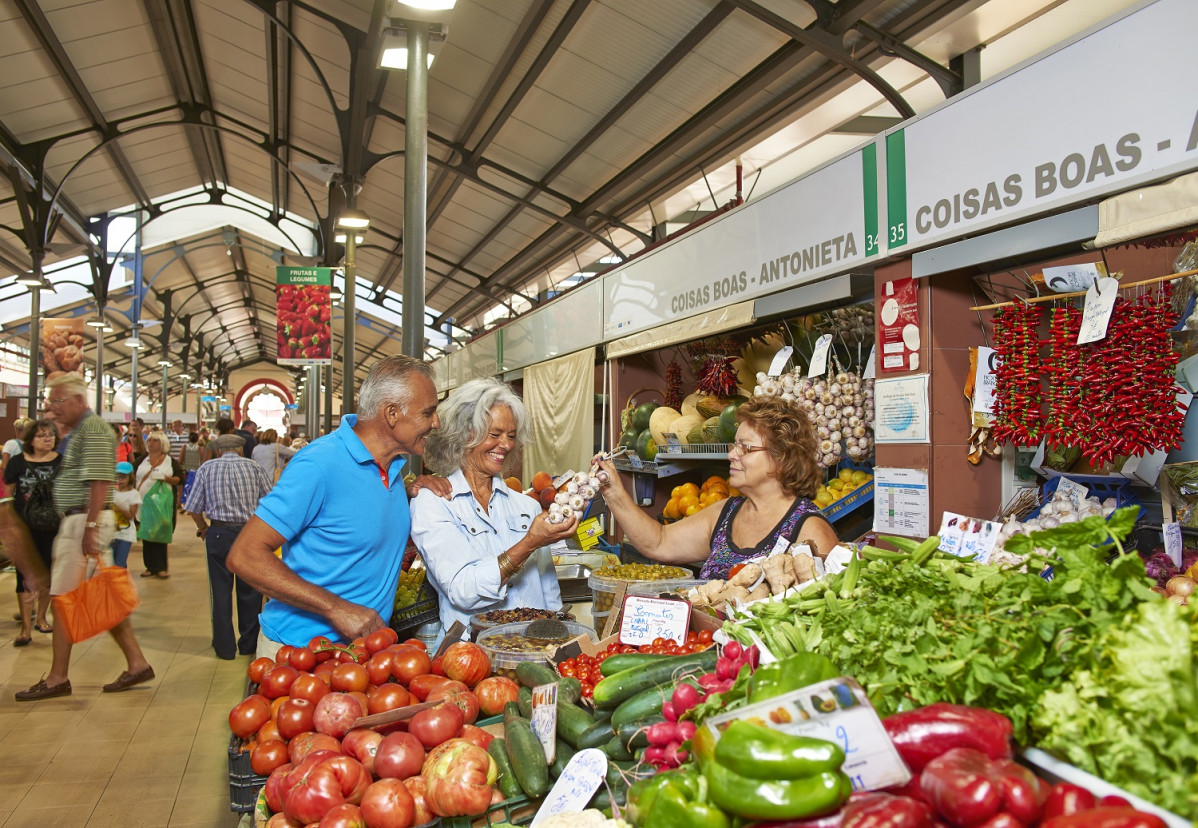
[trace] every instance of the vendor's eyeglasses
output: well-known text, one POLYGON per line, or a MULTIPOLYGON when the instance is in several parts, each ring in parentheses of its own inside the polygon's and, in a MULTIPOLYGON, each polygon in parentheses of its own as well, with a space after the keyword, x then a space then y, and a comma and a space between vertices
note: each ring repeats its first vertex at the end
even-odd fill
POLYGON ((750 445, 740 441, 734 441, 732 444, 732 451, 739 455, 744 456, 757 451, 766 451, 767 447, 759 445, 750 445))

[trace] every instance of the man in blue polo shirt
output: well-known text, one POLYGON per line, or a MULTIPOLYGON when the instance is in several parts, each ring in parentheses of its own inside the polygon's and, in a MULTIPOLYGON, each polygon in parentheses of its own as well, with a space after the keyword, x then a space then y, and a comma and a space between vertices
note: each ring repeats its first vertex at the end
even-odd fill
POLYGON ((317 634, 346 642, 385 627, 392 609, 410 524, 408 501, 421 487, 449 495, 448 480, 422 476, 405 488, 402 475, 403 453, 422 456, 428 435, 438 426, 436 392, 429 365, 399 354, 382 360, 371 368, 360 390, 358 415, 344 415, 337 430, 305 447, 290 460, 287 473, 260 504, 227 555, 226 566, 270 599, 261 613, 258 656, 272 655, 282 643, 303 647, 317 634), (282 561, 273 553, 282 546, 282 561))

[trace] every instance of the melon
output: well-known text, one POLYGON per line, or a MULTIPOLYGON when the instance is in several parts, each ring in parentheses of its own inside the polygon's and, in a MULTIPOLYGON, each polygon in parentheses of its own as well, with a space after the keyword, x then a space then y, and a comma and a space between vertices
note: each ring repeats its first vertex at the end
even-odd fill
POLYGON ((682 415, 698 415, 697 403, 704 395, 697 393, 693 393, 684 399, 680 407, 680 411, 682 415))
POLYGON ((660 446, 666 444, 664 432, 673 432, 672 423, 683 415, 671 407, 662 406, 653 411, 649 421, 649 428, 656 443, 660 446))
POLYGON ((714 416, 709 418, 703 423, 703 443, 720 443, 720 428, 719 426, 720 420, 718 416, 714 416))
POLYGON ((701 421, 687 432, 686 443, 693 445, 703 445, 706 441, 703 428, 703 421, 701 421))
POLYGON ((696 404, 697 412, 707 418, 718 417, 727 406, 732 403, 742 403, 747 401, 747 398, 739 395, 723 397, 724 396, 707 395, 700 398, 696 404))
POLYGON ((689 437, 691 430, 697 428, 701 428, 704 418, 697 414, 685 414, 673 421, 669 430, 675 433, 683 444, 687 444, 691 441, 689 437))
POLYGON ((639 434, 636 440, 636 453, 641 460, 650 462, 654 461, 657 453, 657 445, 649 429, 647 428, 639 434))
POLYGON ((630 427, 639 432, 643 431, 649 428, 650 419, 654 411, 660 406, 656 403, 649 402, 638 405, 633 411, 630 420, 630 427))
POLYGON ((734 441, 738 425, 738 420, 737 413, 741 403, 734 402, 725 407, 719 416, 719 428, 720 442, 726 443, 730 443, 734 441))

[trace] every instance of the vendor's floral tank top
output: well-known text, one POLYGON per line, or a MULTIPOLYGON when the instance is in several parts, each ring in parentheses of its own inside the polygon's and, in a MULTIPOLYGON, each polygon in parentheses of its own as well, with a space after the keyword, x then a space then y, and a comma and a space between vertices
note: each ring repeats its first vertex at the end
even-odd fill
POLYGON ((727 579, 732 566, 754 557, 769 553, 780 538, 785 537, 790 543, 795 540, 804 521, 813 514, 820 514, 819 507, 809 499, 797 497, 789 511, 775 527, 756 547, 744 549, 734 546, 730 537, 732 521, 746 498, 736 497, 727 500, 711 537, 711 554, 701 569, 700 579, 727 579))

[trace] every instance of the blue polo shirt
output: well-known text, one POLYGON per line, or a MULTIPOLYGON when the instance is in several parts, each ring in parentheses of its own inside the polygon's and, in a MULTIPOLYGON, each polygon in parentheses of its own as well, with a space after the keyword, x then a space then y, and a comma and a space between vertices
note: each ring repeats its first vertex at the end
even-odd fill
MULTIPOLYGON (((387 486, 383 481, 381 468, 352 429, 358 417, 345 414, 337 430, 295 453, 279 483, 261 500, 255 514, 285 538, 281 560, 300 577, 354 603, 373 608, 386 622, 392 613, 404 551, 410 532, 409 503, 401 472, 406 461, 398 456, 387 470, 387 486)), ((339 640, 339 634, 323 616, 300 610, 279 600, 269 599, 260 615, 261 630, 272 640, 293 645, 305 645, 317 634, 339 640)))

